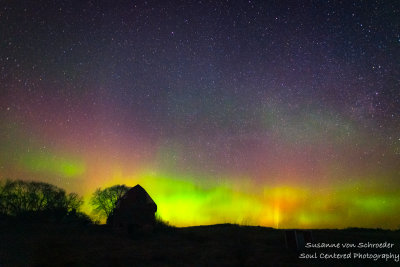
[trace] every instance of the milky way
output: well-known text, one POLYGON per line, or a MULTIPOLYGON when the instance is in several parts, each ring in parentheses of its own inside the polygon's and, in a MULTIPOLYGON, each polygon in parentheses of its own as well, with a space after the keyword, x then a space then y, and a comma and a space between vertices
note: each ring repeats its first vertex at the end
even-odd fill
POLYGON ((398 228, 400 224, 400 115, 400 6, 396 1, 312 1, 289 5, 279 1, 117 1, 3 1, 0 6, 0 179, 29 179, 46 181, 88 197, 98 188, 123 183, 132 186, 140 182, 158 204, 160 216, 178 226, 227 222, 278 227, 367 227, 398 228))

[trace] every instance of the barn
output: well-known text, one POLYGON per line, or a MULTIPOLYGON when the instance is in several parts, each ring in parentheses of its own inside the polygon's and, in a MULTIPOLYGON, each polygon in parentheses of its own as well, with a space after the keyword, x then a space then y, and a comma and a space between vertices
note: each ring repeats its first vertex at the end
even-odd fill
POLYGON ((155 213, 157 210, 157 205, 143 187, 138 184, 125 193, 116 203, 116 207, 113 212, 112 219, 112 223, 113 227, 117 230, 130 232, 137 230, 144 230, 153 229, 155 222, 155 213))

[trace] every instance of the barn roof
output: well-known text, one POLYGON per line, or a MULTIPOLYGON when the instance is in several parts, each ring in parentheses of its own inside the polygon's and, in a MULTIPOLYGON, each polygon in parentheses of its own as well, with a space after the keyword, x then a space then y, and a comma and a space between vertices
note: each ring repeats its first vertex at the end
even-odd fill
POLYGON ((138 204, 140 203, 150 205, 156 205, 156 204, 144 188, 137 184, 137 185, 128 190, 117 203, 116 207, 118 208, 121 202, 127 201, 128 200, 133 201, 138 204))

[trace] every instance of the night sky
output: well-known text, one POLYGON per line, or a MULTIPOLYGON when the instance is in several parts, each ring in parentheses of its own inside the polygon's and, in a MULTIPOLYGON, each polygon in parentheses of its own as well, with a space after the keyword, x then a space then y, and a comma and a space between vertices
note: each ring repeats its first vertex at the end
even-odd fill
MULTIPOLYGON (((284 228, 367 227, 400 228, 400 74, 400 3, 396 1, 301 1, 297 4, 273 1, 17 1, 0 1, 0 179, 20 179, 45 181, 82 195, 87 200, 96 188, 122 183, 132 186, 141 183, 158 205, 159 214, 173 225, 180 226, 228 222, 284 228)), ((90 213, 90 205, 85 205, 85 211, 90 213)))

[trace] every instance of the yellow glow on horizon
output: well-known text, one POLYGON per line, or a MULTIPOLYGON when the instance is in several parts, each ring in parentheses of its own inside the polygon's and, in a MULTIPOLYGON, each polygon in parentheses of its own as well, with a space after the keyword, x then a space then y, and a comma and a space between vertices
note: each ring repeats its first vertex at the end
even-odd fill
MULTIPOLYGON (((398 226, 393 218, 400 218, 395 211, 400 209, 400 193, 396 192, 388 193, 379 193, 366 189, 360 192, 358 184, 343 186, 339 185, 317 190, 303 185, 290 184, 270 186, 264 185, 258 187, 250 183, 240 186, 241 181, 228 183, 222 178, 217 181, 207 180, 198 181, 195 176, 188 174, 165 173, 152 171, 143 171, 130 176, 125 176, 120 172, 114 173, 113 178, 103 184, 102 188, 118 184, 124 184, 131 186, 138 184, 142 185, 157 204, 159 215, 171 224, 179 227, 223 223, 235 223, 249 225, 259 225, 277 228, 342 228, 355 226, 360 227, 376 227, 396 229, 398 226), (370 220, 359 220, 363 217, 370 218, 370 220), (374 215, 380 215, 375 219, 374 215), (374 217, 374 221, 369 217, 374 217)), ((83 211, 90 213, 91 207, 86 204, 83 211)), ((91 192, 84 196, 87 203, 90 197, 91 192)))

